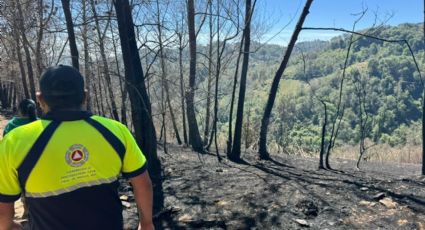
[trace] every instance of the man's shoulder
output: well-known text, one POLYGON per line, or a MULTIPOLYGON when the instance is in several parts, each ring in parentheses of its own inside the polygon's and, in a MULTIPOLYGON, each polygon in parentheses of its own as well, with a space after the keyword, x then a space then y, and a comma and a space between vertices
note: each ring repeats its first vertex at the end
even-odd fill
POLYGON ((118 121, 112 119, 97 115, 93 115, 91 118, 102 124, 106 126, 116 126, 121 128, 126 126, 118 121))
POLYGON ((15 166, 17 167, 28 152, 31 147, 43 131, 45 127, 49 124, 49 121, 38 120, 28 124, 17 127, 12 130, 5 135, 0 144, 0 153, 11 154, 10 156, 13 156, 13 161, 15 166))
POLYGON ((19 136, 21 139, 21 137, 28 136, 36 136, 43 131, 45 127, 49 124, 49 121, 41 120, 37 120, 32 122, 18 126, 9 132, 7 136, 12 136, 10 137, 19 136))
POLYGON ((113 119, 108 118, 96 115, 93 115, 91 118, 94 120, 98 122, 111 131, 116 135, 122 135, 126 136, 126 134, 128 131, 128 127, 120 122, 113 119))
POLYGON ((98 122, 106 128, 122 141, 124 143, 127 141, 130 136, 129 131, 126 125, 123 124, 118 121, 108 118, 96 115, 94 115, 90 118, 98 122))

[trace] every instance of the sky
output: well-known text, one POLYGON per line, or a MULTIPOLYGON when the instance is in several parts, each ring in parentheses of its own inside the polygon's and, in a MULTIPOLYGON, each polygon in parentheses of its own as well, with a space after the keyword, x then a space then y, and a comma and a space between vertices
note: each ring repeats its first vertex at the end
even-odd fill
MULTIPOLYGON (((343 28, 351 30, 354 21, 359 17, 358 14, 367 8, 367 13, 357 25, 355 29, 364 29, 372 26, 375 20, 375 15, 377 15, 378 23, 385 21, 385 25, 397 25, 408 22, 413 23, 423 22, 424 18, 424 2, 421 0, 314 0, 310 9, 310 12, 304 24, 305 27, 334 27, 343 28)), ((304 5, 306 0, 257 0, 257 8, 256 17, 261 21, 267 22, 264 28, 267 28, 260 40, 268 43, 284 45, 288 43, 293 30, 304 5)), ((299 41, 305 41, 318 39, 327 40, 340 34, 339 32, 325 31, 304 31, 300 33, 299 41)))

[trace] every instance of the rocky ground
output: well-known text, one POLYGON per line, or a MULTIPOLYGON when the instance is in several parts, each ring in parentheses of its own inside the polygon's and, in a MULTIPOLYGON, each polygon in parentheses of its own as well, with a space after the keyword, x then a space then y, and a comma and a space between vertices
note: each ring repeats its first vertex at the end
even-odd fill
MULTIPOLYGON (((155 214, 156 229, 412 229, 425 230, 425 178, 420 176, 420 165, 400 165, 365 163, 361 172, 354 169, 355 162, 343 160, 334 160, 333 164, 335 171, 317 170, 317 158, 301 158, 293 156, 273 156, 274 161, 257 161, 254 153, 246 153, 243 157, 246 161, 238 164, 225 160, 220 164, 214 155, 199 155, 186 148, 175 146, 169 146, 169 155, 159 151, 163 169, 163 179, 162 190, 164 198, 163 210, 155 214)), ((129 187, 124 181, 121 192, 124 210, 125 229, 137 229, 137 209, 129 187)), ((24 221, 19 218, 22 213, 22 203, 17 203, 17 220, 24 221)), ((0 119, 0 125, 4 126, 6 118, 0 119)))

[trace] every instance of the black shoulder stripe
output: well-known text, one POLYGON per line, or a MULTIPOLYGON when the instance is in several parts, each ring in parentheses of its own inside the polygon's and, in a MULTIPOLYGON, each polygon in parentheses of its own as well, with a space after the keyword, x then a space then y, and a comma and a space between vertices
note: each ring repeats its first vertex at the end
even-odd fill
POLYGON ((16 201, 20 198, 21 194, 15 195, 8 195, 0 194, 0 202, 5 203, 12 203, 16 201))
POLYGON ((122 174, 124 178, 129 179, 137 176, 140 175, 148 170, 148 163, 146 162, 143 166, 136 170, 132 172, 126 173, 123 172, 122 174))
POLYGON ((97 121, 91 118, 88 118, 84 120, 97 130, 97 131, 101 133, 106 140, 107 140, 117 153, 122 161, 123 161, 126 150, 124 145, 113 133, 100 123, 97 121))
POLYGON ((52 121, 43 131, 37 139, 20 165, 17 170, 18 172, 18 179, 22 189, 25 189, 25 185, 28 178, 30 174, 43 152, 48 143, 53 135, 55 131, 59 126, 60 122, 56 121, 52 121))

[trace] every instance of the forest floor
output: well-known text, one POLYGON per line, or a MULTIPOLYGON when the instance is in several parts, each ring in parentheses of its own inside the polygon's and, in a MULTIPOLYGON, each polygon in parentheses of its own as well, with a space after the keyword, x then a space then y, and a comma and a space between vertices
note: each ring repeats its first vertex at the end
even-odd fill
MULTIPOLYGON (((317 170, 318 160, 314 158, 304 158, 286 155, 272 155, 274 161, 258 161, 254 152, 248 152, 242 156, 245 162, 236 164, 225 159, 219 164, 216 157, 208 154, 200 155, 184 147, 170 145, 168 150, 169 154, 159 150, 163 172, 162 195, 164 199, 164 208, 153 216, 157 229, 412 229, 425 230, 425 178, 420 176, 420 165, 406 164, 380 164, 368 162, 363 163, 361 172, 354 169, 355 162, 335 159, 332 163, 335 170, 317 170)), ((121 194, 124 209, 125 229, 137 229, 137 209, 128 185, 123 183, 121 194)), ((22 205, 19 201, 16 206, 17 220, 21 222, 22 205)), ((8 119, 0 116, 0 127, 4 127, 8 119)))
MULTIPOLYGON (((199 155, 186 148, 175 146, 169 146, 169 154, 159 153, 162 163, 164 178, 162 186, 164 197, 164 210, 155 216, 156 228, 173 229, 339 229, 414 229, 425 230, 425 178, 420 176, 420 165, 400 165, 364 163, 361 172, 354 169, 355 162, 343 160, 331 162, 336 170, 317 170, 318 160, 313 158, 300 158, 293 156, 273 156, 274 161, 258 161, 253 153, 247 153, 242 157, 246 160, 242 165, 225 160, 220 164, 214 155, 199 155)), ((131 229, 137 224, 136 209, 132 207, 125 210, 127 227, 131 229)))

